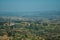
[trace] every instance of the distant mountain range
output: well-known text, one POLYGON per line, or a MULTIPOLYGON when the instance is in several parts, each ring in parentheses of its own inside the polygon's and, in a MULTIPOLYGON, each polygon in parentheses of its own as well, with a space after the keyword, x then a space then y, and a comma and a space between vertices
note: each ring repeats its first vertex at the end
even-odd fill
POLYGON ((0 16, 48 16, 51 15, 49 16, 54 15, 59 15, 60 17, 60 11, 47 11, 43 12, 38 11, 34 12, 0 12, 0 16))

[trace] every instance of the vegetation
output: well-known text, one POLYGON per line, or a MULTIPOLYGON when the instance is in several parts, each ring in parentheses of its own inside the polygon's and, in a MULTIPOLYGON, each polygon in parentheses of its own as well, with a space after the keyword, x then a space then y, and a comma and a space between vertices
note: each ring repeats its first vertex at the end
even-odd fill
POLYGON ((9 20, 8 22, 0 22, 0 40, 3 40, 4 39, 5 40, 4 38, 6 37, 6 40, 60 40, 60 23, 52 23, 50 20, 46 22, 46 21, 44 22, 43 20, 41 23, 40 21, 16 21, 16 20, 14 20, 15 22, 13 22, 9 20), (2 24, 1 24, 2 23, 2 24), (3 39, 2 38, 3 38, 3 39))

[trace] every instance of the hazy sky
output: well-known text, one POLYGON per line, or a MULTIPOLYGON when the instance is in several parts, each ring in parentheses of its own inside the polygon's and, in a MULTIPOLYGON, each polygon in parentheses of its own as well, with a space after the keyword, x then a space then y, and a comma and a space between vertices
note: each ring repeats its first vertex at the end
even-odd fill
POLYGON ((25 11, 41 11, 54 10, 60 11, 60 0, 0 0, 0 11, 10 11, 14 12, 25 11))

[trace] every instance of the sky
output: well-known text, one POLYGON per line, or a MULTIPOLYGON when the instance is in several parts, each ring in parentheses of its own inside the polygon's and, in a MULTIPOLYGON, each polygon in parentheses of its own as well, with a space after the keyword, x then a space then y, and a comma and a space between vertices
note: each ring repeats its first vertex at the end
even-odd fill
POLYGON ((21 12, 26 11, 48 11, 53 10, 60 11, 60 0, 0 0, 0 11, 5 11, 9 12, 7 11, 12 12, 20 12, 23 11, 21 12))

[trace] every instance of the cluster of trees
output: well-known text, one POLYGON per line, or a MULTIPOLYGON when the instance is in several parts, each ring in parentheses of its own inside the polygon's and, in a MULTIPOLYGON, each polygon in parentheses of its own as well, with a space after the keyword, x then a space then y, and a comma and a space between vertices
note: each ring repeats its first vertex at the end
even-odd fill
MULTIPOLYGON (((51 37, 49 36, 53 36, 49 34, 54 33, 58 33, 59 35, 59 31, 58 31, 60 27, 57 25, 58 26, 53 26, 49 25, 51 26, 45 26, 48 25, 44 23, 44 25, 43 27, 40 23, 30 22, 19 22, 21 23, 17 23, 14 25, 10 26, 6 26, 0 25, 0 36, 4 36, 3 35, 5 31, 8 35, 8 37, 12 37, 12 40, 53 40, 53 39, 49 39, 48 36, 51 37), (53 29, 52 30, 52 28, 53 28, 53 29), (47 36, 47 34, 48 34, 48 35, 47 36)), ((55 37, 54 39, 55 40, 55 37)))

